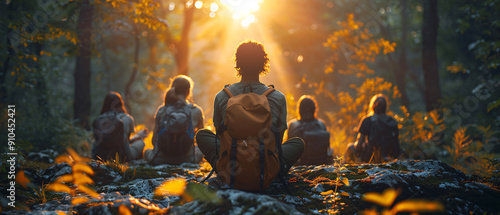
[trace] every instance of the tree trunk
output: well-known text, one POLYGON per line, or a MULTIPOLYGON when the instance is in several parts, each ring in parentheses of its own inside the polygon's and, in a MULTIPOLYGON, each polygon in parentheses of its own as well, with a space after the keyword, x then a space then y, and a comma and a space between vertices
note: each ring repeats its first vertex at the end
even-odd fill
POLYGON ((127 83, 125 87, 125 104, 127 108, 128 112, 130 112, 130 114, 132 110, 130 105, 130 101, 133 95, 131 94, 130 89, 132 85, 135 80, 138 69, 139 63, 140 40, 139 35, 139 34, 134 26, 134 34, 133 32, 134 38, 135 47, 134 54, 134 63, 132 72, 128 82, 127 83))
POLYGON ((83 0, 81 7, 77 25, 77 34, 79 41, 79 52, 76 59, 75 75, 74 110, 74 117, 79 125, 90 130, 89 121, 91 102, 90 84, 91 72, 91 49, 92 17, 93 9, 88 0, 83 0))
POLYGON ((184 15, 184 20, 182 32, 180 41, 176 43, 177 54, 173 56, 175 56, 176 66, 177 64, 177 70, 178 74, 187 75, 188 75, 188 70, 189 52, 189 48, 188 44, 189 40, 189 34, 191 29, 195 7, 193 6, 188 7, 190 8, 185 8, 184 15))
POLYGON ((436 46, 438 23, 439 19, 437 9, 437 0, 423 0, 423 16, 422 39, 423 44, 422 55, 422 62, 424 74, 425 90, 425 96, 426 108, 428 112, 438 107, 438 105, 441 95, 439 80, 438 68, 436 50, 436 46))
POLYGON ((402 8, 401 15, 401 27, 402 35, 400 45, 400 53, 398 61, 398 69, 395 73, 397 85, 402 96, 402 105, 409 109, 409 101, 408 96, 406 92, 406 82, 405 78, 408 70, 407 57, 407 43, 408 21, 408 13, 407 0, 401 0, 401 10, 402 8))

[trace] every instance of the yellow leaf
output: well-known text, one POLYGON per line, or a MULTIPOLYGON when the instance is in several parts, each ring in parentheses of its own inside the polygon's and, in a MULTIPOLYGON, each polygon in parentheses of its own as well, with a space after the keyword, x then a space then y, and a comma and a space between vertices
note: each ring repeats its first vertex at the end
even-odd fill
POLYGON ((89 195, 94 198, 99 198, 100 196, 99 194, 92 189, 84 185, 80 185, 79 184, 78 189, 81 191, 89 195))
POLYGON ((73 172, 84 172, 90 175, 94 175, 94 170, 93 172, 92 168, 87 165, 83 163, 78 163, 74 165, 73 166, 72 168, 73 172))
POLYGON ((91 160, 89 159, 88 158, 79 156, 77 152, 70 148, 67 148, 68 153, 69 153, 75 162, 86 162, 91 160))
POLYGON ((73 175, 67 174, 68 175, 64 175, 60 177, 55 180, 56 183, 68 182, 72 182, 74 178, 73 179, 73 175))
POLYGON ((57 157, 56 156, 55 163, 62 163, 64 162, 70 164, 68 165, 72 165, 73 164, 73 160, 67 155, 61 155, 57 157))
POLYGON ((343 183, 347 186, 351 185, 349 184, 349 180, 347 178, 343 177, 342 180, 343 183))
POLYGON ((386 207, 390 207, 393 203, 396 197, 398 196, 399 192, 393 189, 389 188, 385 190, 382 195, 378 193, 372 192, 364 194, 366 195, 362 198, 366 201, 372 202, 381 206, 386 207))
POLYGON ((26 178, 24 171, 19 171, 16 176, 15 178, 15 182, 20 184, 20 185, 26 189, 27 188, 27 184, 31 182, 30 181, 28 178, 26 178))
POLYGON ((341 192, 340 195, 343 196, 347 197, 351 195, 350 194, 346 192, 341 192))
POLYGON ((158 196, 169 195, 181 195, 185 192, 186 182, 184 178, 177 178, 165 182, 160 185, 160 186, 155 189, 154 195, 158 196))
POLYGON ((321 192, 320 195, 329 195, 333 193, 333 190, 327 190, 329 191, 321 192))
POLYGON ((90 200, 91 199, 89 199, 85 197, 80 197, 72 199, 71 204, 73 205, 75 205, 79 204, 84 203, 90 200))
POLYGON ((76 172, 73 174, 75 179, 74 184, 77 185, 89 184, 93 184, 94 182, 90 177, 80 172, 76 172))
POLYGON ((67 215, 65 212, 61 211, 56 211, 57 213, 57 215, 67 215))
POLYGON ((126 205, 123 204, 119 206, 119 214, 122 215, 132 215, 131 211, 129 209, 126 205))
POLYGON ((395 214, 399 212, 431 212, 444 211, 444 207, 441 203, 437 202, 433 202, 424 200, 405 200, 407 201, 402 201, 395 205, 391 210, 392 214, 395 214))
POLYGON ((47 190, 58 192, 63 192, 68 193, 72 195, 73 191, 72 193, 71 187, 70 189, 67 185, 60 183, 52 183, 54 184, 50 184, 47 188, 47 190))

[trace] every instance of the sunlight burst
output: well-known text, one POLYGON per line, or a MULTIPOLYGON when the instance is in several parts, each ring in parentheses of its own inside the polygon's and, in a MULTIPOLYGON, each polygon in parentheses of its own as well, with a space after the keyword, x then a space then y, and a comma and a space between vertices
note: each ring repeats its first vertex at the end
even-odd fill
POLYGON ((221 0, 221 3, 228 6, 232 9, 233 13, 233 19, 237 20, 241 20, 241 25, 244 27, 248 27, 250 24, 255 22, 256 20, 255 16, 251 13, 258 11, 260 9, 260 5, 259 4, 263 1, 261 0, 221 0))

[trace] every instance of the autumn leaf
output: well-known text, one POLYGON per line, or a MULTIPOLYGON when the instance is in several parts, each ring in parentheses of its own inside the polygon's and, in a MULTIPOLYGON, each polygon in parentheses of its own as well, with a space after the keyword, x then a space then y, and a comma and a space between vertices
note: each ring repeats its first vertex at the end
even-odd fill
POLYGON ((72 168, 73 172, 84 172, 90 175, 94 175, 94 170, 93 172, 92 168, 87 165, 83 163, 78 163, 74 165, 73 166, 72 168))
POLYGON ((340 177, 343 183, 347 186, 351 185, 350 184, 348 179, 344 177, 340 177))
POLYGON ((186 184, 186 182, 184 178, 176 178, 162 183, 159 187, 158 186, 154 192, 154 195, 158 196, 169 195, 182 195, 184 192, 186 184))
POLYGON ((60 183, 51 183, 47 188, 47 190, 52 191, 59 192, 63 192, 68 193, 72 195, 73 195, 71 188, 64 184, 60 183))
POLYGON ((329 195, 333 193, 335 191, 331 190, 327 190, 329 191, 321 192, 320 195, 329 195))
POLYGON ((74 179, 73 175, 67 174, 68 175, 64 175, 60 177, 55 180, 56 183, 68 182, 72 182, 74 179))
POLYGON ((68 165, 72 165, 73 164, 73 160, 67 155, 61 155, 57 157, 56 156, 55 163, 65 163, 63 162, 70 164, 68 165))
POLYGON ((129 209, 126 205, 122 204, 123 205, 120 205, 118 209, 119 209, 119 214, 122 215, 132 215, 131 211, 129 209))
POLYGON ((99 198, 100 196, 99 194, 92 189, 84 185, 80 185, 79 184, 78 189, 81 191, 89 195, 94 198, 99 198))
POLYGON ((349 193, 345 192, 341 192, 340 195, 343 196, 348 197, 351 195, 349 193))
POLYGON ((91 199, 89 199, 85 197, 79 197, 77 198, 73 198, 71 202, 72 205, 75 205, 87 202, 91 199))
POLYGON ((24 188, 26 189, 27 188, 27 184, 31 182, 30 181, 28 178, 26 178, 24 171, 19 171, 16 176, 15 178, 15 182, 19 184, 24 188))
POLYGON ((405 200, 407 201, 402 201, 395 205, 391 210, 392 214, 395 214, 399 212, 431 212, 444 211, 444 207, 441 203, 437 202, 433 202, 424 200, 405 200))
POLYGON ((90 184, 94 184, 94 181, 88 176, 80 172, 77 172, 73 174, 74 176, 74 184, 77 185, 90 184))
POLYGON ((87 162, 91 160, 88 158, 79 156, 77 152, 70 148, 67 148, 67 150, 68 152, 75 162, 87 162))
POLYGON ((378 205, 385 207, 390 207, 393 203, 397 196, 398 196, 399 192, 393 189, 389 188, 390 189, 387 189, 381 194, 373 192, 366 193, 364 197, 362 198, 366 201, 372 202, 378 205))

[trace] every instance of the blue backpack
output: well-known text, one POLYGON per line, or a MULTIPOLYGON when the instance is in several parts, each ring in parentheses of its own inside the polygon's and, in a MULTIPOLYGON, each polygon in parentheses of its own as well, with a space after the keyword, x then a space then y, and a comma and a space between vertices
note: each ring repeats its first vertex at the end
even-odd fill
POLYGON ((168 156, 177 156, 185 154, 191 149, 194 149, 194 129, 192 125, 191 112, 193 108, 193 104, 187 104, 178 102, 174 104, 170 104, 166 106, 166 113, 161 121, 160 125, 158 130, 157 145, 162 153, 168 156))

